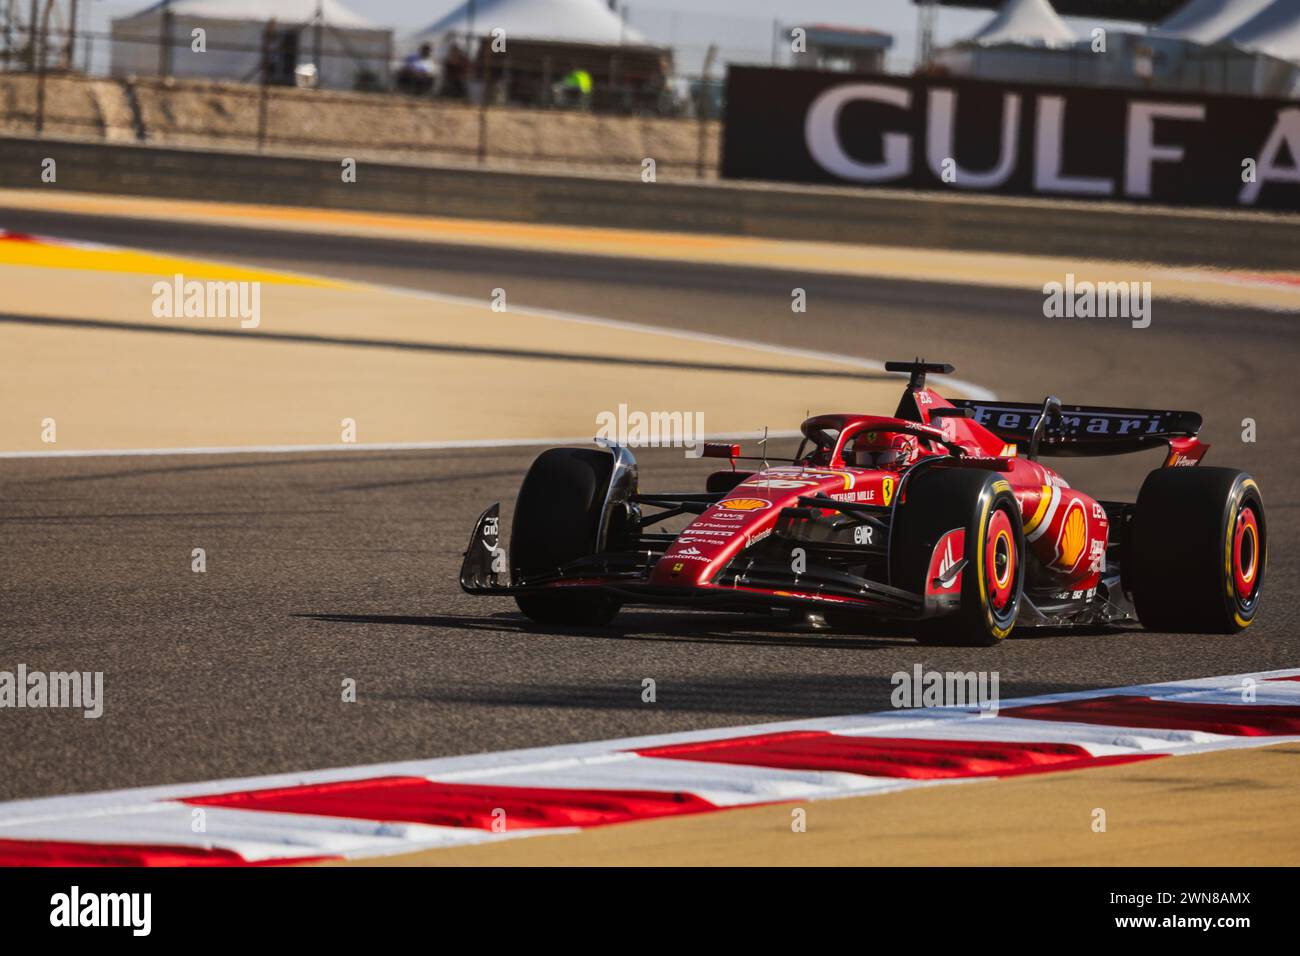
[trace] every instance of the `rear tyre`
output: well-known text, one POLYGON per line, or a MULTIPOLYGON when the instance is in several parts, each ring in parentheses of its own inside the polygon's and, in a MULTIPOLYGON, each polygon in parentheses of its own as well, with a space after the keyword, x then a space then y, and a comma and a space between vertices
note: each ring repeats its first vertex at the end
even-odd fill
POLYGON ((1262 499, 1257 484, 1248 474, 1229 468, 1165 468, 1149 474, 1139 493, 1133 521, 1130 582, 1136 611, 1143 626, 1149 630, 1200 633, 1236 633, 1251 625, 1258 608, 1267 555, 1267 535, 1262 499))
POLYGON ((924 596, 934 548, 948 531, 964 528, 966 564, 961 572, 961 608, 954 614, 919 622, 914 630, 917 640, 928 645, 990 646, 1010 635, 1019 612, 1024 580, 1024 547, 1020 509, 1007 481, 985 470, 939 468, 917 471, 904 485, 905 498, 897 505, 890 540, 891 580, 894 585, 924 596))
MULTIPOLYGON (((613 461, 610 453, 587 449, 559 448, 546 451, 537 458, 527 473, 516 500, 510 549, 514 578, 521 581, 552 572, 570 561, 596 553, 601 518, 611 478, 613 461)), ((591 626, 607 624, 620 609, 620 601, 604 595, 573 592, 516 595, 516 604, 528 618, 541 624, 591 626)))

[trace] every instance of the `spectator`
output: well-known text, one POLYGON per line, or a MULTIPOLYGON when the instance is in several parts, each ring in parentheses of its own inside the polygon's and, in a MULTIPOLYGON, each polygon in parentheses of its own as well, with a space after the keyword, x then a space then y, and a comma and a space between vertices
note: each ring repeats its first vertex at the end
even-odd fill
POLYGON ((467 82, 471 65, 469 58, 462 47, 453 40, 448 49, 443 64, 443 78, 442 95, 453 98, 465 98, 467 94, 467 82))
POLYGON ((580 67, 574 67, 562 79, 557 85, 556 90, 560 104, 586 109, 590 107, 591 96, 594 84, 590 72, 580 67))
POLYGON ((407 55, 398 72, 397 83, 399 90, 414 95, 428 95, 433 89, 437 68, 432 56, 432 47, 426 43, 420 47, 418 52, 407 55))

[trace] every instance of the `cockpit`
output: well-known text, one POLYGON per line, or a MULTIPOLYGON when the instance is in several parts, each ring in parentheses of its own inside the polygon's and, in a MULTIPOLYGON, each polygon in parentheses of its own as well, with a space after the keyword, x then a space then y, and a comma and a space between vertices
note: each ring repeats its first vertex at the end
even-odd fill
POLYGON ((932 449, 930 440, 923 435, 915 435, 899 428, 915 428, 896 419, 873 416, 847 415, 827 415, 807 419, 801 427, 804 438, 796 455, 796 462, 805 465, 819 467, 847 467, 901 469, 932 449))

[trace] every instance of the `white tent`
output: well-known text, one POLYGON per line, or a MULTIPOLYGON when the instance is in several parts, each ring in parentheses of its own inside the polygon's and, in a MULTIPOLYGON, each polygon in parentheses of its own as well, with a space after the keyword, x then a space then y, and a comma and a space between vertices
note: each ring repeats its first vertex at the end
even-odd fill
POLYGON ((1254 96, 1293 96, 1300 88, 1300 0, 1192 0, 1153 31, 1144 34, 1121 32, 1110 35, 1108 56, 1095 56, 1086 39, 1068 42, 1069 32, 1045 0, 1010 0, 976 36, 939 52, 937 62, 955 75, 1001 80, 1176 90, 1254 96))
POLYGON ((1153 31, 1155 35, 1173 37, 1204 44, 1216 42, 1269 6, 1274 0, 1192 0, 1166 19, 1153 31))
POLYGON ((336 0, 170 0, 162 0, 139 12, 135 16, 166 10, 176 17, 186 16, 219 20, 264 22, 274 19, 278 22, 303 24, 313 21, 319 11, 326 23, 341 28, 379 29, 373 23, 352 12, 336 0))
POLYGON ((480 37, 490 35, 494 29, 504 29, 507 42, 512 38, 602 44, 646 44, 645 37, 630 27, 601 0, 466 0, 468 1, 408 39, 408 45, 435 41, 449 34, 469 34, 480 37))
POLYGON ((1008 0, 999 12, 978 32, 968 41, 983 46, 1007 44, 1050 47, 1072 45, 1077 38, 1061 19, 1047 0, 1008 0))
POLYGON ((1222 38, 1222 42, 1230 43, 1240 48, 1300 64, 1300 0, 1278 0, 1222 38))
POLYGON ((1145 37, 1145 43, 1157 51, 1156 85, 1252 96, 1293 96, 1300 87, 1300 72, 1294 64, 1300 61, 1300 0, 1192 0, 1145 37))
POLYGON ((112 20, 111 71, 114 76, 159 74, 253 82, 259 78, 268 25, 272 20, 272 57, 281 79, 290 78, 297 64, 315 63, 320 86, 351 89, 366 75, 385 83, 392 53, 392 30, 378 27, 333 0, 164 0, 127 17, 112 20), (195 32, 202 29, 201 48, 195 32))

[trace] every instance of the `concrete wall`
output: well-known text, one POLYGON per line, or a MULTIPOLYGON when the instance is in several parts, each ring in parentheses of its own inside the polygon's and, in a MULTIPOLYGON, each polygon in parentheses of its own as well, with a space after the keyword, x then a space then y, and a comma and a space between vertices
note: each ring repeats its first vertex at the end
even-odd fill
POLYGON ((36 139, 0 138, 0 187, 50 189, 171 198, 309 206, 527 222, 729 234, 963 250, 981 250, 1294 271, 1300 261, 1300 217, 1254 213, 1212 213, 1110 204, 1058 202, 840 188, 806 188, 724 183, 643 183, 634 171, 616 179, 412 165, 360 163, 356 183, 343 184, 338 159, 36 139), (57 160, 58 185, 40 183, 41 162, 47 157, 57 160))
POLYGON ((38 113, 43 113, 45 135, 113 141, 136 138, 129 100, 121 83, 110 79, 47 75, 44 80, 44 107, 40 107, 41 83, 35 75, 21 73, 0 73, 0 135, 31 136, 38 113))

